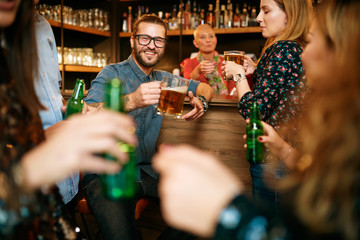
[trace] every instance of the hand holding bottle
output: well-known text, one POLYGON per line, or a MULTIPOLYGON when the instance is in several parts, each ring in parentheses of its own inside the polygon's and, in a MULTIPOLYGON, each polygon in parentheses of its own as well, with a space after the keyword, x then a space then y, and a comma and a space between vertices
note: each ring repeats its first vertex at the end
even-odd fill
POLYGON ((24 171, 24 181, 29 189, 35 189, 48 184, 53 184, 75 172, 80 171, 87 171, 101 173, 105 172, 110 173, 118 172, 121 167, 119 163, 106 161, 97 154, 108 152, 115 156, 118 161, 125 162, 129 159, 126 153, 121 152, 117 146, 119 140, 136 145, 137 141, 135 134, 134 136, 135 124, 131 118, 122 114, 116 113, 105 110, 96 114, 88 115, 76 115, 72 116, 60 126, 56 134, 49 136, 46 141, 33 150, 26 154, 22 160, 22 164, 24 171))
POLYGON ((264 161, 264 148, 263 143, 259 142, 258 137, 264 134, 264 129, 262 123, 261 124, 260 108, 257 102, 255 100, 250 108, 250 119, 249 123, 246 128, 246 137, 247 147, 246 158, 248 162, 255 164, 263 163, 264 161))
MULTIPOLYGON (((260 123, 262 123, 264 130, 264 135, 258 137, 258 141, 264 144, 267 149, 269 149, 270 153, 282 160, 283 160, 286 166, 290 169, 294 169, 296 164, 295 160, 296 154, 296 150, 291 147, 287 142, 283 140, 281 136, 277 133, 273 127, 263 121, 260 123)), ((247 148, 247 145, 245 144, 244 148, 247 148)), ((244 135, 244 139, 246 139, 246 135, 244 135)), ((246 120, 247 123, 249 123, 249 120, 246 120)))

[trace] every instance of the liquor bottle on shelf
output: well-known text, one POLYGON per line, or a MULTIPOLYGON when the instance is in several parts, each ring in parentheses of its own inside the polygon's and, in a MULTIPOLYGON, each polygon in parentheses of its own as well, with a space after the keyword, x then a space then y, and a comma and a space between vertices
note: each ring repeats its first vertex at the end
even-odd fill
POLYGON ((256 8, 254 5, 251 10, 251 12, 249 20, 249 26, 258 26, 257 19, 256 21, 257 15, 256 8))
MULTIPOLYGON (((133 197, 135 193, 136 189, 136 174, 135 176, 136 168, 136 147, 132 145, 123 142, 119 142, 118 145, 119 149, 123 152, 128 153, 129 161, 123 165, 121 170, 119 173, 111 174, 102 174, 101 179, 102 189, 103 195, 107 198, 111 200, 119 200, 133 197)), ((115 111, 120 112, 124 112, 124 104, 122 88, 121 81, 116 78, 107 82, 106 87, 105 104, 105 108, 115 111)), ((105 153, 104 156, 107 160, 112 161, 116 161, 115 157, 110 154, 105 153)))
POLYGON ((199 24, 205 24, 206 22, 205 14, 205 10, 203 9, 201 9, 200 14, 199 20, 199 24))
POLYGON ((220 5, 220 0, 216 0, 216 4, 214 13, 215 23, 215 28, 217 29, 221 28, 221 21, 223 22, 223 17, 222 20, 221 20, 220 5))
POLYGON ((142 9, 141 5, 138 5, 138 10, 135 17, 136 20, 140 19, 142 15, 142 9))
POLYGON ((227 15, 228 17, 226 23, 226 28, 232 28, 233 26, 233 6, 230 0, 228 0, 227 5, 227 15))
POLYGON ((220 28, 225 28, 225 23, 226 19, 225 21, 226 17, 226 12, 225 5, 221 5, 220 20, 220 28))
POLYGON ((241 15, 241 27, 248 27, 248 22, 249 16, 247 8, 247 4, 245 3, 244 2, 243 9, 241 15))
POLYGON ((124 12, 122 18, 122 32, 128 32, 128 28, 126 27, 128 27, 127 20, 127 14, 128 13, 124 12))
POLYGON ((84 84, 84 80, 82 79, 77 79, 72 95, 68 101, 67 102, 67 106, 66 111, 64 117, 64 119, 67 119, 70 115, 78 113, 81 113, 84 105, 83 96, 84 84))
POLYGON ((185 9, 183 15, 184 20, 184 24, 183 29, 190 29, 190 25, 191 27, 190 22, 191 17, 190 8, 190 4, 188 1, 185 5, 185 9))
POLYGON ((184 26, 184 20, 183 7, 183 3, 181 4, 179 4, 179 10, 177 14, 177 18, 178 26, 179 30, 181 27, 183 30, 184 26))
POLYGON ((225 4, 224 6, 224 28, 227 28, 228 14, 227 8, 225 4))
POLYGON ((206 23, 208 24, 212 27, 214 27, 214 19, 215 21, 214 17, 213 8, 213 4, 209 4, 208 6, 208 10, 206 18, 206 23))
POLYGON ((160 19, 164 19, 164 15, 163 11, 158 11, 158 16, 160 19))
POLYGON ((174 30, 178 29, 177 15, 177 11, 176 6, 174 3, 172 12, 171 17, 170 21, 169 19, 168 29, 170 30, 174 30))
POLYGON ((169 12, 167 12, 165 13, 165 17, 164 21, 166 25, 167 25, 169 30, 170 30, 170 25, 171 17, 170 19, 171 16, 169 12))
POLYGON ((132 7, 130 6, 128 6, 128 10, 127 23, 127 28, 128 32, 132 32, 132 24, 133 20, 132 13, 132 7))
POLYGON ((233 20, 233 27, 235 28, 239 28, 241 25, 241 20, 239 6, 240 5, 236 4, 235 12, 233 20))
POLYGON ((193 10, 191 16, 191 29, 194 29, 198 26, 199 22, 199 13, 197 9, 197 5, 195 0, 193 3, 193 10))

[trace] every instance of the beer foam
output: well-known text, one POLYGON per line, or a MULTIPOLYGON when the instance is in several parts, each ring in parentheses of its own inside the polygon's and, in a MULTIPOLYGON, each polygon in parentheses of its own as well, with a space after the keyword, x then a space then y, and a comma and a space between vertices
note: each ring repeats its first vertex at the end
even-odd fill
POLYGON ((187 86, 183 86, 179 87, 173 87, 175 88, 167 87, 162 87, 161 90, 175 91, 178 92, 182 93, 186 93, 188 88, 187 86))

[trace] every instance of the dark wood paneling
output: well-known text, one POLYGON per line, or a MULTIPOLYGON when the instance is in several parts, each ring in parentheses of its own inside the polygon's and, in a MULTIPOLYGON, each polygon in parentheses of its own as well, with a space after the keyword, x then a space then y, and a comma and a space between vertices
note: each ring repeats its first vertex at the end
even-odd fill
MULTIPOLYGON (((194 121, 189 121, 179 120, 167 117, 164 118, 163 123, 158 141, 158 144, 164 143, 175 144, 186 143, 212 153, 239 176, 248 188, 247 193, 250 193, 251 185, 251 180, 249 172, 249 165, 246 160, 246 151, 244 147, 245 140, 242 138, 245 133, 245 122, 241 115, 238 113, 236 105, 233 106, 210 106, 209 110, 200 120, 194 121)), ((185 105, 184 110, 185 114, 193 108, 189 105, 185 105)))

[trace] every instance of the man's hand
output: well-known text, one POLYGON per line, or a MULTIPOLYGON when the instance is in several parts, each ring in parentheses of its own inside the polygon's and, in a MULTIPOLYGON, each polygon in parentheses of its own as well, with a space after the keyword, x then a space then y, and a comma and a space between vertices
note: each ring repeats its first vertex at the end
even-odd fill
POLYGON ((134 92, 125 96, 125 107, 126 111, 131 111, 138 108, 142 108, 146 107, 150 105, 157 104, 159 100, 161 91, 160 84, 161 83, 155 82, 150 82, 148 83, 144 83, 140 85, 138 89, 134 92))
POLYGON ((189 121, 198 119, 199 118, 204 114, 204 110, 202 101, 196 97, 195 97, 191 91, 189 91, 188 95, 190 104, 195 108, 188 113, 182 116, 182 119, 189 121))

